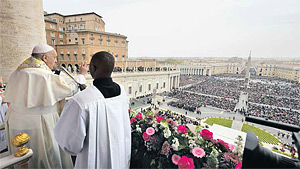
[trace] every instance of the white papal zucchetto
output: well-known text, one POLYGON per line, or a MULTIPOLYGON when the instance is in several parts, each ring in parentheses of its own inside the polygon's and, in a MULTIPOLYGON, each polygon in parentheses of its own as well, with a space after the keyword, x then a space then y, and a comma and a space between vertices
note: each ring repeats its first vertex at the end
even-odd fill
POLYGON ((46 53, 50 51, 54 50, 54 48, 46 44, 40 44, 36 46, 35 46, 32 51, 32 53, 46 53))

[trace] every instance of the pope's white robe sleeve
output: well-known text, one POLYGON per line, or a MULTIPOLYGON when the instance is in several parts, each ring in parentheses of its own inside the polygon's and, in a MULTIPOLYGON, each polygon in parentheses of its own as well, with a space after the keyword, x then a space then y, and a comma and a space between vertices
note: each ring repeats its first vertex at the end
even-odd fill
POLYGON ((55 127, 54 128, 54 135, 60 147, 67 153, 71 155, 75 155, 79 153, 82 150, 86 133, 85 120, 83 116, 82 115, 82 111, 83 111, 79 104, 74 99, 70 99, 72 100, 68 101, 64 108, 60 118, 55 127))

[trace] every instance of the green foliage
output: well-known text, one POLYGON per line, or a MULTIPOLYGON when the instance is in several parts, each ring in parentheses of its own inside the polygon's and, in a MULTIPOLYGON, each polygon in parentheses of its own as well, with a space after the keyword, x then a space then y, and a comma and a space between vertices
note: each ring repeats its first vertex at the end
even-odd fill
POLYGON ((228 119, 216 118, 209 118, 203 123, 205 123, 212 126, 213 124, 217 124, 225 127, 231 128, 232 126, 233 120, 228 119))
POLYGON ((256 127, 249 125, 244 123, 242 127, 242 131, 244 132, 251 131, 257 135, 260 142, 263 142, 276 145, 280 142, 277 138, 265 131, 256 127))

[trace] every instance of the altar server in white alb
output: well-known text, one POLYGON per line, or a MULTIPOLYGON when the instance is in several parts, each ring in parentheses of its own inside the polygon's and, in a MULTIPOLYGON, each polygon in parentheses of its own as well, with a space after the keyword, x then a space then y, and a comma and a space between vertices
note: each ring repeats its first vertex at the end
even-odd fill
MULTIPOLYGON (((53 129, 59 117, 60 106, 59 102, 66 97, 74 95, 79 89, 78 85, 73 83, 70 84, 66 83, 62 77, 55 74, 51 71, 57 62, 57 53, 51 46, 44 44, 35 46, 32 52, 32 56, 26 60, 13 72, 8 81, 4 99, 5 101, 11 103, 7 113, 6 122, 7 143, 10 143, 12 138, 20 132, 25 132, 29 134, 31 138, 27 146, 32 149, 34 153, 29 162, 29 168, 72 168, 73 166, 70 156, 61 150, 54 137, 53 129)), ((88 66, 84 64, 80 68, 80 74, 76 79, 82 83, 85 83, 85 77, 82 75, 87 74, 88 66)), ((10 155, 15 152, 16 148, 9 144, 8 145, 10 155)))
POLYGON ((71 155, 77 155, 75 166, 75 168, 89 168, 93 169, 100 168, 124 169, 129 168, 130 164, 131 148, 131 132, 130 121, 128 112, 129 106, 129 101, 123 86, 112 81, 111 75, 114 67, 114 58, 109 52, 98 52, 92 57, 90 65, 90 72, 94 80, 93 85, 87 88, 83 91, 75 95, 72 99, 68 101, 63 110, 60 118, 54 130, 56 140, 63 150, 71 155))

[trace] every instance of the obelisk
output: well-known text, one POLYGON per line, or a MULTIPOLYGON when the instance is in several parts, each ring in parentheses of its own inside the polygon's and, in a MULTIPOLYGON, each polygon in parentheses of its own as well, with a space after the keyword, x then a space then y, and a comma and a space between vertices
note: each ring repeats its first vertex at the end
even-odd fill
POLYGON ((46 39, 44 17, 43 4, 42 0, 1 0, 0 9, 0 74, 3 78, 4 82, 6 82, 11 74, 17 67, 21 63, 27 58, 30 57, 31 52, 34 46, 40 43, 46 43, 46 39))
POLYGON ((246 71, 245 78, 244 87, 247 88, 249 84, 250 73, 249 73, 251 61, 251 50, 248 58, 248 59, 246 71))

